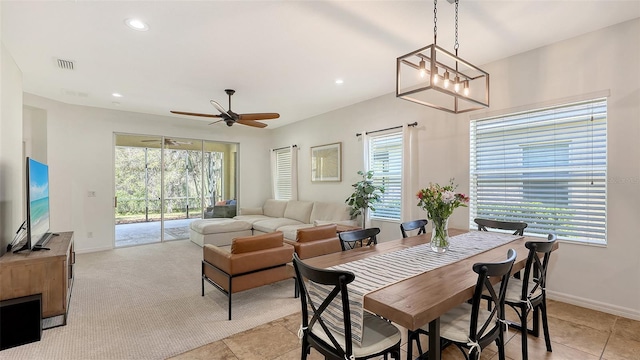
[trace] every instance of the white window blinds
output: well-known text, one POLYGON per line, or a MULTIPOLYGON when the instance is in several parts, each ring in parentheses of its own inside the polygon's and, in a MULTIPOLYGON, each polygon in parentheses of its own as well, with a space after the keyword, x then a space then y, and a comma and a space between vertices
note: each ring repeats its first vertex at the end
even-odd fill
POLYGON ((484 218, 505 221, 522 221, 528 224, 526 233, 543 235, 554 233, 561 239, 602 244, 606 243, 606 227, 607 105, 605 98, 528 112, 472 121, 470 132, 470 227, 474 227, 473 218, 484 218))
POLYGON ((373 176, 372 180, 375 185, 383 186, 385 191, 381 196, 381 201, 373 205, 375 210, 370 213, 372 218, 397 220, 401 220, 402 182, 402 132, 396 133, 369 137, 369 170, 373 170, 373 176))
POLYGON ((283 149, 275 150, 276 160, 275 168, 276 174, 275 179, 275 199, 284 200, 290 200, 292 196, 292 156, 290 147, 283 149))

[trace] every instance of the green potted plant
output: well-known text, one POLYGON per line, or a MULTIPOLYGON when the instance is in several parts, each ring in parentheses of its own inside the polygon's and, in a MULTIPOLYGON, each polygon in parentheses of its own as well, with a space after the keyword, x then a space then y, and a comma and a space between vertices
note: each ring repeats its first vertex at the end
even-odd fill
POLYGON ((365 223, 369 209, 374 210, 373 204, 380 201, 380 196, 385 190, 383 186, 374 185, 372 179, 373 175, 373 171, 364 172, 362 171, 358 171, 358 175, 362 176, 362 180, 352 184, 354 191, 344 202, 351 207, 350 214, 352 218, 362 215, 362 228, 365 228, 365 223))

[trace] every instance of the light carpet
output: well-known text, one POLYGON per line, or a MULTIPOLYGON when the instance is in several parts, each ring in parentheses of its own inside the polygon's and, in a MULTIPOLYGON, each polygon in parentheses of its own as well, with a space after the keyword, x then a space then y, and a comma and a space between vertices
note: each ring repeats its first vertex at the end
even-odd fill
POLYGON ((77 255, 74 283, 67 325, 43 331, 42 341, 0 351, 0 359, 164 359, 299 311, 300 301, 293 297, 294 281, 288 280, 235 294, 233 298, 233 320, 227 321, 227 297, 205 282, 205 297, 201 296, 201 270, 202 248, 188 240, 176 241, 77 255))

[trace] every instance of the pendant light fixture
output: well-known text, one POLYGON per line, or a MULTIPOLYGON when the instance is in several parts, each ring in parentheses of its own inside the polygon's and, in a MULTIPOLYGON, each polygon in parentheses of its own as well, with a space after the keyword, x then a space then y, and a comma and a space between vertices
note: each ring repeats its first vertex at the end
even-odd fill
POLYGON ((481 69, 458 57, 458 12, 459 0, 447 0, 455 4, 455 54, 450 53, 437 45, 437 0, 434 0, 434 40, 432 44, 397 58, 396 96, 400 98, 452 113, 461 113, 489 107, 489 74, 481 69))

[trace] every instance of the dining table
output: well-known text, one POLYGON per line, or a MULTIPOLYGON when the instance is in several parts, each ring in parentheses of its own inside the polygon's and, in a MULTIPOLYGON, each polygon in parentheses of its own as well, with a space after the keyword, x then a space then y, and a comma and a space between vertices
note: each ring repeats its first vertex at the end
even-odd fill
MULTIPOLYGON (((364 295, 363 309, 386 319, 409 330, 416 330, 428 325, 429 339, 428 358, 439 360, 441 356, 440 325, 440 315, 472 298, 478 276, 472 269, 473 264, 483 262, 500 262, 506 259, 508 249, 513 249, 518 253, 511 273, 519 272, 525 266, 529 250, 525 246, 526 241, 541 241, 541 238, 525 236, 444 266, 403 279, 364 295)), ((430 243, 431 233, 381 242, 377 244, 306 259, 304 263, 319 268, 327 268, 430 243)), ((469 232, 469 230, 449 229, 449 235, 454 236, 469 232)))

